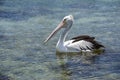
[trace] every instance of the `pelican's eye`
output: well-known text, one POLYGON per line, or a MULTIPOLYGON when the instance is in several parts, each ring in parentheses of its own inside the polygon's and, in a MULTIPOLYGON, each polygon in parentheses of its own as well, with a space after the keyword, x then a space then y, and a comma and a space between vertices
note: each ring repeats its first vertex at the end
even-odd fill
POLYGON ((67 19, 66 18, 62 21, 65 22, 66 22, 67 19))

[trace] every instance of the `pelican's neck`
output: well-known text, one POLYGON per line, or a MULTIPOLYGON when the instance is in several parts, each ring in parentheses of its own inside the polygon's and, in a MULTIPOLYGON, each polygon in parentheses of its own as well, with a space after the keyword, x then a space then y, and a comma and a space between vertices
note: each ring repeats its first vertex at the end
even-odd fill
POLYGON ((69 30, 70 29, 65 29, 62 31, 57 44, 56 47, 64 47, 64 43, 68 32, 69 30))
POLYGON ((56 46, 58 49, 62 49, 61 48, 65 49, 64 43, 69 30, 70 29, 65 28, 67 29, 64 29, 60 36, 60 37, 56 46))
POLYGON ((66 29, 64 30, 63 31, 61 34, 58 42, 62 43, 63 45, 64 43, 69 30, 67 29, 66 29))
POLYGON ((69 30, 70 30, 71 26, 72 26, 72 22, 69 22, 67 26, 66 24, 66 29, 65 27, 63 31, 60 36, 60 37, 56 46, 57 50, 62 52, 63 50, 63 52, 67 51, 67 50, 64 44, 65 40, 69 30))

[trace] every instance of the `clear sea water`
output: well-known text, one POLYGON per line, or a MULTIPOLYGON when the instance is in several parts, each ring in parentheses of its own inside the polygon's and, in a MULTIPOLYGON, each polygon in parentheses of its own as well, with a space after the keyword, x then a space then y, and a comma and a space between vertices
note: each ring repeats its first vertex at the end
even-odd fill
POLYGON ((0 80, 119 80, 120 78, 120 0, 0 0, 0 80), (92 57, 84 55, 76 54, 56 54, 55 46, 59 37, 60 33, 56 34, 47 44, 42 44, 45 39, 57 25, 61 20, 65 16, 71 14, 75 17, 73 26, 69 34, 67 40, 75 36, 84 34, 88 34, 92 36, 95 36, 97 40, 103 44, 106 48, 105 52, 99 55, 92 57))

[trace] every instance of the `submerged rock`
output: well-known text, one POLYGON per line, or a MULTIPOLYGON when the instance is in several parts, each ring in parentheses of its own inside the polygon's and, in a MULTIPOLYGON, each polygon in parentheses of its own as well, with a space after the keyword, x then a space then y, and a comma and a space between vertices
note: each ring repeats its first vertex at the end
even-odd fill
POLYGON ((10 77, 7 76, 0 73, 0 80, 10 80, 10 77))

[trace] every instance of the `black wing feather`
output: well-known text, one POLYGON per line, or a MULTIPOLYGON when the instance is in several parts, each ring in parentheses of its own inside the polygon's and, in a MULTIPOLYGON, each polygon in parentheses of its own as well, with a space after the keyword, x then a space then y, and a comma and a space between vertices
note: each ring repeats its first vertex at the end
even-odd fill
POLYGON ((103 46, 103 45, 96 41, 95 42, 95 37, 93 37, 86 35, 80 35, 82 36, 78 36, 71 39, 72 40, 74 41, 72 43, 82 40, 84 40, 92 43, 93 45, 93 49, 98 49, 105 46, 103 46))
POLYGON ((90 41, 88 40, 92 41, 96 38, 95 37, 91 37, 87 35, 80 35, 82 36, 78 36, 71 39, 72 40, 74 40, 73 43, 81 40, 85 40, 90 41))

